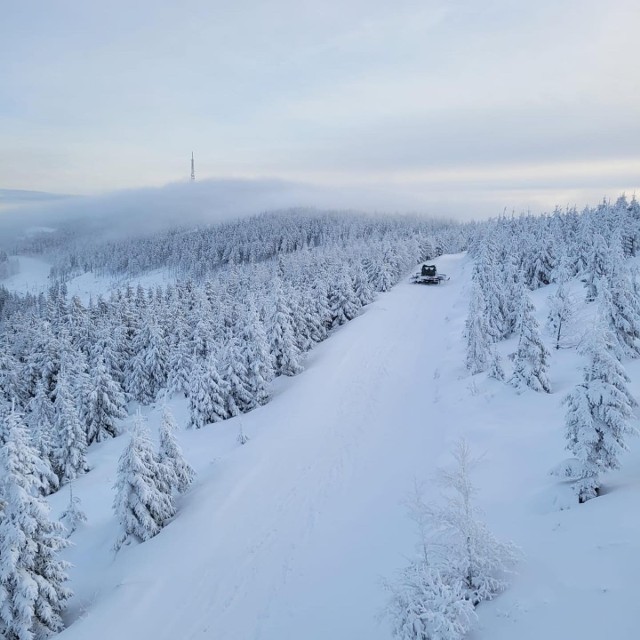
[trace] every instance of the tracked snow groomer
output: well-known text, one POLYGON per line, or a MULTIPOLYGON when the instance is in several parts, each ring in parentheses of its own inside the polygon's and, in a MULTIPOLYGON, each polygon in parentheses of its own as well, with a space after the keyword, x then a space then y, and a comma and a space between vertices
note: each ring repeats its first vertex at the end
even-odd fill
POLYGON ((436 265, 423 264, 419 273, 412 276, 411 281, 412 283, 421 284, 438 284, 449 279, 448 275, 437 273, 436 265))

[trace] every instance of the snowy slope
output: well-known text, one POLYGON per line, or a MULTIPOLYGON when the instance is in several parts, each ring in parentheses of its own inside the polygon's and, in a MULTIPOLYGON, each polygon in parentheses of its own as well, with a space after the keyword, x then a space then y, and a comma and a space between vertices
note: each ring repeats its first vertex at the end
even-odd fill
MULTIPOLYGON (((86 306, 92 298, 96 299, 99 294, 108 297, 109 293, 119 288, 124 288, 128 282, 134 287, 140 285, 145 288, 154 287, 160 285, 164 286, 168 283, 176 281, 169 274, 169 269, 157 269, 136 277, 99 276, 91 272, 84 273, 80 275, 69 279, 66 284, 69 297, 77 296, 86 306)), ((0 285, 12 292, 27 293, 34 295, 47 292, 51 284, 49 277, 51 266, 45 259, 22 255, 17 255, 10 258, 18 261, 20 269, 19 273, 0 280, 0 285)))
MULTIPOLYGON (((462 336, 471 264, 465 256, 440 257, 438 266, 453 277, 442 287, 421 287, 403 283, 383 295, 358 318, 344 326, 311 353, 305 372, 294 378, 276 381, 273 401, 250 414, 199 431, 179 433, 187 457, 200 473, 198 483, 182 501, 178 517, 151 541, 111 552, 118 531, 110 509, 116 462, 127 436, 91 448, 92 471, 73 486, 90 519, 74 536, 72 587, 76 592, 62 638, 156 640, 208 638, 219 640, 348 639, 389 640, 388 622, 378 619, 386 597, 381 585, 413 552, 414 532, 401 502, 417 480, 426 481, 427 493, 437 491, 430 481, 437 466, 448 463, 450 443, 463 434, 476 453, 484 454, 474 476, 488 523, 498 537, 513 539, 526 554, 511 591, 479 608, 479 621, 472 639, 551 639, 632 638, 635 577, 640 569, 640 455, 630 454, 621 473, 605 478, 610 493, 585 505, 574 505, 569 491, 547 473, 564 456, 562 397, 579 378, 580 359, 571 351, 554 353, 550 374, 554 394, 517 393, 504 384, 465 372, 462 336), (244 447, 235 443, 239 419, 251 440, 244 447)), ((64 491, 51 498, 55 515, 62 510, 67 498, 64 491)), ((181 423, 186 422, 184 401, 170 403, 181 423)), ((548 290, 533 295, 542 317, 548 290)), ((149 408, 150 424, 157 425, 160 407, 149 408)), ((628 368, 635 381, 640 380, 638 364, 628 368)), ((506 353, 514 348, 513 341, 499 346, 506 353)))

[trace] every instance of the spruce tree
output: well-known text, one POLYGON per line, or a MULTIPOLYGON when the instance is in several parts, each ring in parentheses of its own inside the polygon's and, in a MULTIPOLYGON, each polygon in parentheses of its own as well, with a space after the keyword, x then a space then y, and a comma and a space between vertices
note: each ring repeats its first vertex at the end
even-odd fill
POLYGON ((328 288, 328 299, 331 316, 331 328, 341 325, 356 317, 361 305, 353 289, 353 284, 351 280, 344 269, 339 269, 330 282, 328 288))
POLYGON ((25 421, 29 428, 33 445, 37 451, 41 464, 39 475, 42 494, 48 495, 58 490, 59 486, 59 479, 53 468, 53 447, 52 442, 54 431, 53 427, 54 407, 44 390, 44 386, 40 380, 36 388, 36 395, 30 401, 28 405, 29 412, 25 417, 25 421))
POLYGON ((6 640, 31 640, 61 631, 63 627, 61 616, 65 603, 72 594, 66 586, 68 564, 59 558, 59 553, 68 543, 62 535, 63 526, 49 519, 47 503, 38 495, 38 481, 36 475, 37 455, 29 443, 25 428, 17 416, 11 427, 8 440, 0 449, 0 635, 6 640))
POLYGON ((87 470, 86 453, 87 446, 86 431, 80 421, 65 369, 63 368, 59 374, 55 391, 54 414, 52 446, 52 464, 55 471, 62 483, 74 479, 87 470))
POLYGON ((614 346, 619 359, 625 357, 637 358, 640 354, 640 304, 635 293, 625 261, 618 243, 614 243, 616 249, 611 250, 609 258, 609 276, 601 288, 600 295, 601 311, 616 342, 614 346))
POLYGON ((539 331, 537 322, 534 317, 534 308, 528 296, 524 295, 522 303, 519 324, 519 338, 517 351, 511 356, 514 362, 514 371, 509 383, 519 389, 527 387, 535 391, 550 393, 550 385, 547 375, 547 370, 549 353, 544 345, 539 331))
POLYGON ((587 246, 590 247, 583 281, 586 288, 586 302, 593 302, 597 297, 608 276, 609 258, 609 248, 603 236, 599 233, 595 233, 593 237, 589 238, 587 246))
POLYGON ((85 386, 82 420, 85 424, 88 446, 94 442, 100 442, 108 438, 116 437, 121 432, 116 421, 126 417, 126 405, 124 396, 118 384, 114 381, 102 360, 98 360, 85 386))
POLYGON ((225 346, 220 357, 221 374, 225 381, 228 388, 227 398, 227 413, 232 417, 248 411, 254 408, 255 404, 249 379, 250 375, 238 341, 233 335, 229 335, 225 346))
POLYGON ((189 403, 190 415, 189 428, 203 428, 206 424, 224 420, 230 417, 228 410, 229 400, 229 389, 228 385, 221 376, 218 370, 219 365, 215 355, 211 354, 203 364, 196 365, 192 378, 192 386, 189 392, 189 403))
POLYGON ((274 292, 275 298, 275 303, 268 327, 267 334, 271 347, 274 364, 275 375, 283 375, 292 376, 301 372, 300 353, 296 344, 291 313, 279 281, 277 281, 274 292))
POLYGON ((160 438, 159 445, 159 462, 167 468, 167 475, 171 480, 171 488, 176 490, 179 493, 184 493, 189 487, 195 479, 195 472, 185 459, 182 451, 175 437, 176 425, 175 420, 169 409, 166 406, 163 411, 159 434, 160 438))
POLYGON ((247 373, 247 383, 250 395, 250 403, 246 409, 250 410, 260 405, 265 405, 269 398, 268 385, 274 377, 273 361, 269 348, 266 333, 255 309, 251 307, 245 316, 242 330, 241 353, 247 373))
POLYGON ((601 319, 591 332, 583 349, 588 361, 584 369, 583 380, 563 401, 567 405, 565 435, 568 448, 580 462, 579 476, 576 483, 576 490, 579 501, 583 502, 597 496, 600 486, 599 473, 620 467, 620 454, 627 449, 626 439, 638 432, 631 424, 633 406, 637 404, 627 386, 629 379, 623 367, 612 352, 612 337, 607 331, 605 324, 601 319))
POLYGON ((119 458, 115 488, 116 493, 113 505, 114 511, 122 529, 121 534, 116 543, 116 550, 127 540, 144 541, 156 535, 175 514, 175 508, 171 493, 168 489, 171 485, 166 468, 160 464, 155 454, 150 434, 139 412, 135 419, 129 443, 119 458))
POLYGON ((486 318, 487 310, 482 288, 479 282, 479 277, 474 274, 465 331, 466 345, 466 365, 471 374, 476 374, 487 369, 489 365, 490 352, 492 340, 489 334, 486 318))

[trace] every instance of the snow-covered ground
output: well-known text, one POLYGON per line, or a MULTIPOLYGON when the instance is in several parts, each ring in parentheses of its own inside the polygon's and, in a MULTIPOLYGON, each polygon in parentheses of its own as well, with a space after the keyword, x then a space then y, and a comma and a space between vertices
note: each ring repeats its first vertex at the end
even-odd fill
MULTIPOLYGON (((66 284, 69 297, 77 296, 86 306, 91 299, 95 300, 99 294, 108 297, 110 292, 123 287, 129 282, 134 288, 139 284, 145 288, 168 284, 175 281, 164 268, 146 273, 134 278, 124 277, 99 276, 91 272, 84 273, 68 280, 66 284)), ((24 255, 10 256, 10 260, 17 260, 19 264, 19 272, 5 279, 0 279, 0 284, 11 292, 28 293, 34 295, 47 292, 51 284, 49 276, 52 265, 44 259, 24 255)))
MULTIPOLYGON (((512 539, 525 553, 510 590, 478 609, 479 621, 470 636, 473 640, 636 639, 635 603, 640 562, 640 441, 633 443, 620 472, 605 477, 606 494, 579 506, 567 487, 548 473, 564 457, 562 398, 580 378, 581 358, 572 350, 553 352, 550 373, 553 394, 521 393, 482 374, 472 377, 465 371, 462 333, 467 310, 471 262, 464 256, 443 256, 437 264, 452 280, 439 287, 424 287, 401 283, 311 352, 302 375, 274 382, 272 402, 246 415, 196 431, 178 434, 186 456, 200 474, 196 485, 182 500, 177 518, 150 541, 112 552, 118 529, 111 508, 116 462, 127 435, 90 448, 91 472, 73 484, 89 519, 73 536, 71 585, 76 593, 68 612, 63 639, 189 640, 199 638, 222 640, 355 640, 390 640, 390 627, 379 615, 387 598, 380 579, 392 576, 413 552, 415 534, 402 502, 416 481, 425 481, 427 496, 438 491, 431 479, 437 467, 448 464, 450 446, 460 435, 467 438, 474 452, 482 457, 473 477, 490 528, 499 538, 512 539), (236 442, 240 422, 251 439, 244 447, 236 442)), ((628 363, 632 391, 640 397, 640 362, 628 363)), ((550 286, 532 294, 542 321, 550 286)), ((174 398, 169 402, 180 424, 186 424, 186 403, 174 398)), ((69 495, 64 490, 50 498, 55 516, 63 510, 69 495)), ((159 423, 160 405, 145 409, 152 428, 159 423)), ((499 345, 504 356, 515 348, 514 340, 499 345)))

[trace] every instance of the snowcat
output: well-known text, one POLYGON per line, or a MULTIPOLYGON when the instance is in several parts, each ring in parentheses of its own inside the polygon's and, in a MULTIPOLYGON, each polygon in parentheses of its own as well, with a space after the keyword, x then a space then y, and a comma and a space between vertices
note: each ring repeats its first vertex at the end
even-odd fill
POLYGON ((438 284, 449 279, 448 275, 437 273, 436 265, 423 264, 421 268, 420 273, 416 274, 411 278, 411 282, 418 284, 438 284))

